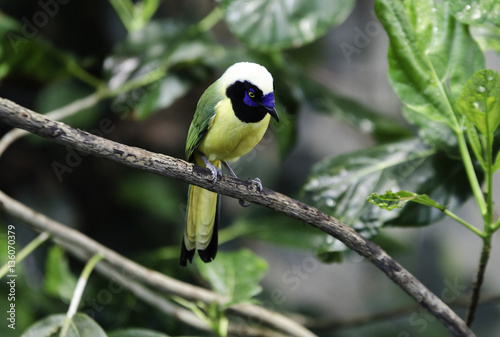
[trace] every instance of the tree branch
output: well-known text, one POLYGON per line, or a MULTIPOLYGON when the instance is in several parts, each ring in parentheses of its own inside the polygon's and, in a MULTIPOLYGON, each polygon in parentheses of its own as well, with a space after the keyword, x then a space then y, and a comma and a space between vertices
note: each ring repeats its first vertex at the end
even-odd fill
MULTIPOLYGON (((126 258, 93 240, 78 231, 57 222, 11 198, 0 190, 0 208, 10 215, 23 221, 36 231, 49 233, 53 239, 64 247, 69 252, 85 262, 96 254, 102 255, 105 260, 99 263, 95 268, 100 272, 108 276, 116 277, 118 274, 118 280, 128 280, 127 286, 134 294, 138 291, 133 282, 139 281, 167 294, 178 296, 194 302, 200 301, 207 304, 214 302, 221 304, 227 303, 229 299, 203 288, 185 283, 144 267, 126 258)), ((312 337, 316 336, 295 321, 280 314, 255 305, 242 303, 231 306, 228 310, 239 316, 249 318, 253 322, 257 322, 267 325, 284 332, 289 336, 304 337, 312 337)), ((239 332, 256 331, 240 324, 236 326, 231 326, 231 330, 238 328, 239 332)), ((175 313, 172 308, 168 308, 171 313, 175 313)), ((197 326, 197 323, 193 321, 191 325, 197 326)), ((182 318, 189 319, 185 314, 182 318)), ((161 310, 167 310, 164 305, 161 310)))
POLYGON ((264 206, 309 224, 338 239, 351 249, 368 259, 402 289, 431 312, 454 336, 475 336, 463 321, 448 306, 429 290, 378 246, 338 220, 322 212, 315 208, 276 192, 265 188, 260 192, 250 183, 224 176, 213 185, 210 180, 210 171, 179 159, 110 141, 93 135, 87 132, 72 128, 60 122, 54 121, 5 99, 0 99, 0 119, 9 124, 23 129, 56 142, 96 156, 113 160, 121 164, 140 169, 156 174, 173 178, 225 195, 238 199, 246 200, 259 205, 264 206))

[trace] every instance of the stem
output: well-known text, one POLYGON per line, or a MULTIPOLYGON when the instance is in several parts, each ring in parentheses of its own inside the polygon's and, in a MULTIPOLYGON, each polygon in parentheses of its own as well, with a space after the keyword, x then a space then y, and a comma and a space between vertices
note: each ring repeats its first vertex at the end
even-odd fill
POLYGON ((140 76, 130 80, 124 83, 118 87, 114 89, 110 89, 108 88, 102 92, 102 98, 109 97, 113 97, 126 92, 145 86, 154 82, 165 76, 167 70, 165 66, 162 67, 158 67, 151 71, 140 76))
POLYGON ((478 207, 483 217, 484 218, 487 213, 487 208, 486 204, 479 182, 477 178, 471 158, 468 149, 466 141, 464 136, 463 131, 457 131, 456 133, 460 152, 472 190, 478 205, 478 207))
POLYGON ((127 31, 130 32, 134 30, 134 20, 133 13, 134 7, 133 3, 129 0, 109 0, 114 9, 122 22, 127 31))
POLYGON ((487 264, 490 256, 491 248, 491 235, 488 235, 484 238, 482 251, 481 253, 479 266, 473 286, 471 298, 466 318, 466 324, 470 327, 475 317, 475 313, 479 302, 480 294, 481 287, 483 283, 487 264))
MULTIPOLYGON (((51 236, 46 232, 43 232, 34 239, 19 252, 16 256, 15 263, 17 264, 23 261, 26 256, 27 256, 43 243, 51 236)), ((7 273, 9 269, 9 265, 7 263, 1 267, 0 270, 0 279, 7 274, 7 273)))
POLYGON ((224 11, 218 6, 213 9, 208 15, 197 24, 197 27, 200 32, 206 32, 209 30, 223 17, 224 11))
POLYGON ((68 318, 72 318, 76 312, 82 296, 85 287, 89 277, 96 264, 104 257, 100 254, 95 254, 88 262, 85 266, 79 279, 72 298, 67 314, 68 318))
POLYGON ((447 209, 444 209, 443 212, 445 214, 451 218, 455 220, 466 227, 467 228, 472 231, 479 236, 483 238, 484 238, 488 235, 486 233, 482 231, 470 224, 466 221, 461 218, 452 212, 447 209))
POLYGON ((500 226, 500 217, 492 226, 492 232, 495 232, 500 226))
POLYGON ((487 265, 490 257, 492 235, 494 231, 493 216, 493 200, 492 198, 493 186, 492 182, 493 178, 493 164, 492 160, 493 150, 493 135, 486 135, 486 166, 484 169, 486 176, 485 178, 486 182, 486 213, 483 213, 484 223, 484 231, 486 235, 483 239, 483 246, 480 258, 480 262, 478 268, 472 291, 471 299, 466 319, 466 324, 470 327, 474 320, 480 296, 480 291, 483 283, 487 265))
POLYGON ((76 314, 80 301, 88 279, 91 273, 95 266, 100 260, 104 258, 101 254, 95 254, 88 262, 85 266, 83 271, 79 278, 68 310, 66 319, 59 335, 59 337, 65 337, 67 334, 70 324, 71 326, 73 316, 76 314))
POLYGON ((486 162, 487 160, 486 179, 486 201, 487 213, 485 219, 485 227, 484 229, 486 233, 492 233, 493 227, 493 165, 493 135, 488 133, 487 137, 486 162))
POLYGON ((93 87, 97 89, 103 86, 104 82, 100 79, 94 76, 81 67, 72 59, 67 59, 66 62, 66 67, 71 74, 80 80, 93 87))

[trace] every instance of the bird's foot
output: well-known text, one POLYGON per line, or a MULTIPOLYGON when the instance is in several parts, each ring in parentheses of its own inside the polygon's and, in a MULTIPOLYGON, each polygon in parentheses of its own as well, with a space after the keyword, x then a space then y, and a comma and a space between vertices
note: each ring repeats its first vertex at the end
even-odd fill
POLYGON ((221 170, 214 165, 202 154, 201 156, 204 162, 205 162, 206 168, 207 168, 211 171, 212 175, 212 178, 209 180, 213 183, 211 184, 215 184, 217 180, 217 179, 222 177, 222 173, 221 170))
MULTIPOLYGON (((256 185, 258 191, 260 192, 263 190, 263 186, 261 180, 258 178, 252 179, 248 178, 247 181, 248 182, 256 185)), ((251 203, 245 201, 241 199, 240 198, 239 203, 242 207, 246 207, 250 206, 251 203)))
POLYGON ((257 177, 253 179, 248 178, 247 180, 248 182, 256 185, 258 191, 262 193, 263 187, 261 180, 257 177))
POLYGON ((222 177, 222 173, 220 169, 219 169, 215 166, 213 164, 209 163, 209 165, 205 166, 211 171, 212 175, 212 178, 210 179, 212 182, 212 184, 215 184, 217 180, 217 179, 222 177))

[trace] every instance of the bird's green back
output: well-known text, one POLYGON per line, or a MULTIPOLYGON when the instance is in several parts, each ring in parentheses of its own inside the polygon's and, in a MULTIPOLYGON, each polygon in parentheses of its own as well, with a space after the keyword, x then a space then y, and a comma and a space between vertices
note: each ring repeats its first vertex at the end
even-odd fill
POLYGON ((207 133, 216 113, 215 106, 222 100, 226 98, 224 91, 220 87, 220 81, 218 80, 208 87, 199 99, 193 119, 189 129, 186 144, 185 152, 187 160, 192 162, 195 149, 199 146, 207 133))

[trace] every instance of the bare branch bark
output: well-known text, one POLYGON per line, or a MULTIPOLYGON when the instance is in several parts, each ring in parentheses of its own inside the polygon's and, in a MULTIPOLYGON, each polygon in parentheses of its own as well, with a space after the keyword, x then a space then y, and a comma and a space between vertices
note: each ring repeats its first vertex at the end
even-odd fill
POLYGON ((431 312, 454 336, 476 336, 467 326, 444 302, 431 292, 410 273, 394 260, 378 246, 338 220, 322 212, 315 208, 276 192, 265 188, 260 193, 254 185, 225 175, 213 185, 210 181, 211 174, 209 170, 198 167, 179 159, 110 141, 70 127, 62 123, 51 120, 44 116, 22 107, 8 100, 0 98, 0 119, 13 126, 18 127, 61 144, 68 145, 78 150, 100 157, 107 158, 128 166, 144 170, 156 174, 170 177, 205 188, 212 191, 235 198, 245 200, 274 210, 307 223, 338 239, 351 249, 368 259, 402 289, 431 312))

